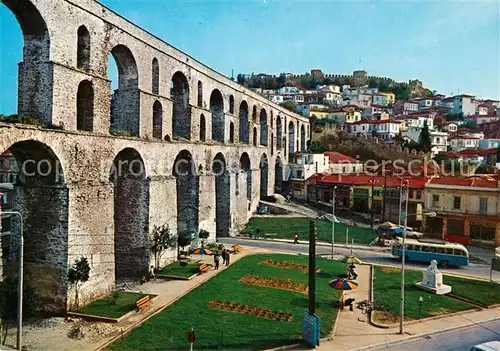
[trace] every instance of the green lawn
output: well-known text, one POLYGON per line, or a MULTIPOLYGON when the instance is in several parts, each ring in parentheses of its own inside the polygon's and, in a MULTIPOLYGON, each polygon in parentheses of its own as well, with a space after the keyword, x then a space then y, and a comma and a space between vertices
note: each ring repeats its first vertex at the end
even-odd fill
POLYGON ((95 301, 75 312, 78 313, 87 314, 112 318, 118 318, 135 309, 136 307, 136 300, 145 296, 149 295, 151 299, 157 295, 138 293, 121 291, 117 291, 101 299, 95 301))
MULTIPOLYGON (((419 310, 420 308, 419 297, 423 297, 422 309, 420 317, 424 318, 443 314, 456 312, 474 308, 474 306, 445 295, 438 295, 422 290, 413 284, 422 280, 422 271, 405 270, 405 316, 411 319, 415 319, 419 318, 419 310)), ((400 311, 401 273, 399 269, 395 268, 390 268, 374 267, 375 271, 374 286, 374 299, 377 310, 384 310, 390 314, 395 315, 399 315, 400 311)), ((443 278, 445 284, 452 284, 452 292, 456 288, 450 281, 448 276, 443 278)), ((461 279, 463 285, 471 280, 461 279)))
POLYGON ((195 274, 199 273, 199 264, 190 260, 186 266, 181 266, 179 262, 175 262, 168 265, 163 268, 155 273, 158 275, 164 275, 175 276, 184 278, 188 278, 195 274))
MULTIPOLYGON (((308 283, 308 274, 300 270, 286 269, 258 264, 262 261, 267 260, 293 261, 307 265, 308 258, 304 256, 273 254, 247 256, 241 259, 196 289, 184 296, 160 314, 156 315, 123 339, 110 346, 114 350, 180 350, 187 349, 186 333, 190 326, 194 328, 196 335, 195 350, 252 350, 267 349, 282 345, 297 343, 303 339, 301 335, 303 315, 308 309, 308 298, 307 294, 272 288, 243 284, 237 281, 242 277, 248 275, 271 278, 288 279, 298 283, 308 283), (213 300, 232 301, 292 313, 293 321, 282 322, 234 312, 207 308, 208 303, 213 300)), ((317 313, 321 318, 321 337, 327 336, 332 329, 337 309, 333 303, 339 299, 339 291, 333 289, 328 286, 328 281, 340 273, 345 273, 346 267, 340 262, 318 259, 317 266, 322 269, 317 275, 317 313)))
MULTIPOLYGON (((308 240, 309 234, 309 218, 292 218, 281 217, 277 218, 265 217, 254 217, 250 219, 245 230, 248 234, 249 228, 254 234, 256 229, 260 229, 261 235, 268 233, 275 233, 277 238, 286 238, 293 239, 295 233, 299 232, 299 240, 308 240)), ((376 231, 369 228, 354 227, 340 223, 335 223, 335 242, 339 244, 345 243, 346 239, 346 229, 349 228, 349 245, 352 239, 354 239, 354 244, 368 244, 374 240, 378 235, 376 231)), ((332 224, 329 220, 315 220, 318 236, 318 240, 331 242, 332 224)))
POLYGON ((489 305, 500 304, 500 284, 495 282, 491 283, 487 281, 471 280, 450 276, 443 276, 444 283, 452 286, 452 292, 453 294, 484 305, 489 305))

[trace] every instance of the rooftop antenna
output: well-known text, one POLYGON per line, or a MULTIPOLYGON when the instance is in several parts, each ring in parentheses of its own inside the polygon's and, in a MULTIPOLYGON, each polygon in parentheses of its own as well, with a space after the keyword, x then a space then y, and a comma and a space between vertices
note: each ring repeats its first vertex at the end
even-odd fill
POLYGON ((232 69, 231 80, 235 81, 234 80, 234 69, 232 69))

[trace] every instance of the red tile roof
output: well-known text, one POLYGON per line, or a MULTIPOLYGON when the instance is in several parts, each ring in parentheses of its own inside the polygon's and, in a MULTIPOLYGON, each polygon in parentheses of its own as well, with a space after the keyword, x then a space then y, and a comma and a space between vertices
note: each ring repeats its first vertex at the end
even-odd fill
POLYGON ((329 157, 329 163, 360 163, 362 162, 346 155, 336 152, 324 152, 324 155, 329 157))
POLYGON ((497 148, 492 148, 484 150, 466 149, 454 152, 448 152, 444 153, 445 156, 449 158, 458 158, 463 157, 478 156, 482 156, 495 155, 497 152, 497 148))
POLYGON ((399 187, 404 180, 408 178, 410 188, 418 188, 423 189, 427 180, 425 177, 419 177, 405 178, 393 176, 374 176, 367 174, 352 175, 334 174, 324 175, 326 174, 312 175, 307 181, 310 185, 316 182, 321 183, 344 184, 365 186, 374 184, 376 186, 399 187))
POLYGON ((385 120, 362 120, 352 123, 353 124, 383 124, 388 123, 401 124, 401 121, 396 120, 392 119, 389 119, 385 120))
POLYGON ((478 187, 499 188, 499 183, 497 180, 474 177, 467 178, 447 177, 443 177, 441 178, 435 178, 430 180, 428 184, 448 185, 453 186, 461 186, 478 187))

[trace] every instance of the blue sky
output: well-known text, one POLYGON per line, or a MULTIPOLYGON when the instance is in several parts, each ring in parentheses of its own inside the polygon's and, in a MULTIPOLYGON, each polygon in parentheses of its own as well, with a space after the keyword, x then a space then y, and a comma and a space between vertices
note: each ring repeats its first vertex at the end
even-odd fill
MULTIPOLYGON (((348 74, 357 69, 366 69, 370 75, 388 76, 400 81, 416 78, 421 79, 427 87, 448 95, 452 93, 471 93, 484 98, 500 99, 500 4, 496 1, 483 2, 361 1, 282 1, 276 0, 238 1, 102 0, 104 4, 135 23, 216 70, 228 76, 233 72, 257 73, 304 72, 320 67, 326 73, 348 74)), ((14 113, 16 109, 17 81, 17 64, 22 58, 22 34, 14 17, 5 6, 0 4, 0 79, 1 83, 0 113, 14 113)))

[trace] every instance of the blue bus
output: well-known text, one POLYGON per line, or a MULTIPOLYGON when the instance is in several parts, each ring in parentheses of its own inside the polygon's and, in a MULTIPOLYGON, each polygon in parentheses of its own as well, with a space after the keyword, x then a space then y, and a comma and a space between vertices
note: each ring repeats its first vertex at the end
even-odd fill
MULTIPOLYGON (((450 265, 455 266, 467 266, 469 263, 469 255, 466 247, 460 244, 441 241, 434 241, 422 239, 421 240, 411 239, 405 239, 405 244, 406 248, 405 253, 405 260, 410 261, 415 261, 429 263, 433 260, 437 261, 439 265, 446 266, 450 265)), ((397 237, 397 241, 392 245, 392 255, 400 259, 402 255, 402 239, 397 237)))

